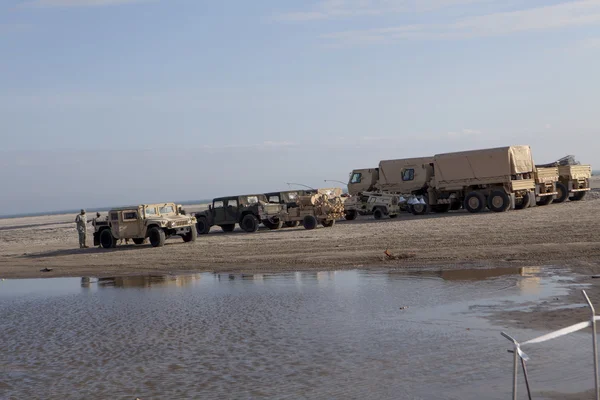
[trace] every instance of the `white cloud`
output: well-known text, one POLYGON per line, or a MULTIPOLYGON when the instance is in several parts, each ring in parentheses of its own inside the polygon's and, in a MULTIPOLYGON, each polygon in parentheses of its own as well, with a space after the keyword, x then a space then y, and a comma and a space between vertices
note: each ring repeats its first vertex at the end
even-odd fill
POLYGON ((22 3, 23 6, 36 7, 98 7, 116 5, 120 5, 152 1, 154 0, 33 0, 22 3))
POLYGON ((508 12, 501 12, 478 16, 468 17, 444 24, 416 24, 364 30, 345 31, 327 34, 322 37, 338 42, 349 44, 361 44, 413 39, 420 40, 451 39, 459 39, 475 37, 498 36, 528 31, 538 31, 600 24, 600 0, 579 0, 553 5, 508 12))
POLYGON ((378 16, 392 13, 413 12, 425 12, 452 6, 457 5, 488 2, 493 0, 320 0, 315 7, 310 10, 278 14, 275 18, 282 21, 301 21, 344 18, 363 16, 378 16))

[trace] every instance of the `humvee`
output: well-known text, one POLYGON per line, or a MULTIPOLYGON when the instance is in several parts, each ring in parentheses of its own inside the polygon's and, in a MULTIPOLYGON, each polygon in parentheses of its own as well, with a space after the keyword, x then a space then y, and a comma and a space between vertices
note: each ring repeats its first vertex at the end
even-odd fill
POLYGON ((198 234, 207 234, 212 226, 219 225, 224 232, 233 232, 237 223, 242 230, 249 233, 257 231, 261 222, 270 229, 278 229, 282 227, 283 223, 281 217, 284 212, 285 206, 278 204, 269 204, 264 194, 257 194, 253 195, 244 195, 215 198, 207 210, 195 214, 196 220, 196 228, 198 234), (274 224, 270 223, 270 219, 276 219, 278 222, 274 224))
POLYGON ((181 236, 184 242, 195 242, 197 235, 194 226, 196 222, 195 218, 183 214, 181 208, 174 203, 162 203, 158 204, 146 204, 128 207, 115 208, 110 210, 104 221, 97 221, 94 228, 94 246, 100 245, 104 248, 116 248, 117 241, 123 239, 132 239, 134 243, 140 245, 148 238, 152 247, 160 247, 164 245, 166 239, 175 236, 181 236))
POLYGON ((362 193, 369 196, 366 207, 366 211, 370 214, 373 214, 373 217, 378 220, 386 216, 390 218, 397 218, 401 211, 402 211, 401 196, 396 194, 373 192, 364 192, 362 193))
POLYGON ((307 230, 315 229, 319 223, 325 227, 332 227, 336 220, 343 217, 344 205, 342 198, 341 199, 342 190, 338 188, 331 188, 306 191, 298 191, 276 192, 268 194, 268 200, 273 204, 285 204, 285 212, 280 215, 270 217, 262 221, 266 226, 279 224, 283 222, 286 226, 293 227, 298 226, 301 222, 307 230))

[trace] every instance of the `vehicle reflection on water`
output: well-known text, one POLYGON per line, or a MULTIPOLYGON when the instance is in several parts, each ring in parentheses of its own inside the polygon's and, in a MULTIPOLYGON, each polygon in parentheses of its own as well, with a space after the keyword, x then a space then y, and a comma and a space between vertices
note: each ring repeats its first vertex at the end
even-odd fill
MULTIPOLYGON (((455 399, 502 399, 510 395, 511 358, 499 333, 503 328, 493 325, 486 317, 494 307, 504 307, 505 302, 534 301, 566 292, 566 287, 553 278, 553 273, 537 268, 507 268, 498 270, 446 271, 317 271, 281 273, 249 273, 155 274, 131 277, 42 279, 0 282, 0 336, 2 340, 0 387, 0 398, 234 398, 455 399)), ((579 337, 574 335, 564 348, 550 354, 534 354, 542 367, 557 357, 566 362, 562 369, 540 369, 544 378, 537 384, 575 391, 589 384, 577 360, 585 346, 577 347, 579 337)), ((512 327, 510 332, 526 338, 532 334, 512 327)))

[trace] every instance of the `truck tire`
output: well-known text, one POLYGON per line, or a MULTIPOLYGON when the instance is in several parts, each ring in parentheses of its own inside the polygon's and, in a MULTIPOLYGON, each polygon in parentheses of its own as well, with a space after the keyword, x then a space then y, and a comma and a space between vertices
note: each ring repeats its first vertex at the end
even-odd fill
POLYGON ((257 218, 253 215, 251 214, 246 214, 242 219, 240 223, 240 228, 246 232, 249 233, 253 233, 257 231, 258 231, 259 226, 259 222, 257 218))
POLYGON ((153 248, 154 247, 160 247, 164 246, 166 238, 165 232, 162 229, 158 227, 152 227, 149 232, 148 234, 150 242, 153 248))
POLYGON ((450 204, 440 204, 432 206, 431 207, 432 211, 436 213, 445 213, 449 211, 450 209, 450 204))
POLYGON ((133 240, 134 244, 139 245, 143 244, 145 240, 144 238, 134 238, 133 240))
POLYGON ((493 190, 490 194, 488 198, 488 207, 491 211, 496 212, 503 212, 507 211, 510 205, 510 198, 506 192, 502 190, 493 190))
POLYGON ((393 219, 398 217, 398 214, 389 214, 389 218, 393 219))
POLYGON ((293 228, 298 227, 300 225, 300 221, 287 221, 285 224, 286 227, 293 228))
POLYGON ((531 196, 532 195, 529 191, 522 197, 521 201, 515 203, 515 209, 525 209, 529 207, 530 206, 531 196))
POLYGON ((322 223, 323 226, 329 228, 334 226, 336 221, 333 219, 331 220, 324 220, 322 223))
POLYGON ((189 230, 186 234, 182 235, 183 241, 187 243, 190 242, 195 242, 197 238, 197 231, 192 227, 191 226, 189 230))
POLYGON ((223 231, 226 232, 233 232, 235 229, 235 224, 225 224, 220 226, 223 231))
POLYGON ((344 217, 345 215, 345 219, 351 221, 351 220, 355 220, 357 218, 357 214, 359 214, 354 210, 349 210, 351 211, 346 211, 344 217))
POLYGON ((586 195, 589 192, 585 191, 579 191, 581 192, 576 192, 570 197, 569 198, 570 201, 579 201, 583 199, 586 195))
POLYGON ((413 215, 422 215, 426 214, 430 211, 430 207, 428 203, 428 197, 427 195, 423 195, 423 201, 427 204, 412 204, 411 207, 411 211, 413 215))
POLYGON ((101 232, 100 237, 100 243, 103 248, 107 249, 116 247, 117 240, 114 238, 110 229, 106 229, 101 232))
POLYGON ((306 230, 311 230, 316 228, 318 224, 318 223, 317 219, 314 216, 310 215, 306 215, 303 220, 303 225, 306 230))
POLYGON ((553 196, 549 195, 550 196, 542 196, 540 200, 536 202, 536 205, 539 206, 545 206, 550 204, 553 200, 553 196))
POLYGON ((203 234, 207 234, 210 230, 210 226, 206 217, 199 217, 197 220, 196 227, 197 233, 201 235, 203 234))
POLYGON ((561 203, 567 200, 569 193, 567 187, 561 182, 557 182, 556 185, 556 191, 558 192, 555 199, 554 198, 553 203, 561 203))
POLYGON ((486 205, 485 197, 482 193, 477 191, 474 191, 467 194, 464 201, 464 207, 468 212, 473 213, 477 213, 482 212, 486 205))
POLYGON ((279 220, 276 222, 271 221, 267 219, 264 219, 262 222, 268 229, 273 230, 277 230, 282 228, 283 224, 283 222, 279 220))
POLYGON ((374 219, 378 220, 382 219, 385 214, 384 213, 380 208, 376 208, 373 213, 374 219))

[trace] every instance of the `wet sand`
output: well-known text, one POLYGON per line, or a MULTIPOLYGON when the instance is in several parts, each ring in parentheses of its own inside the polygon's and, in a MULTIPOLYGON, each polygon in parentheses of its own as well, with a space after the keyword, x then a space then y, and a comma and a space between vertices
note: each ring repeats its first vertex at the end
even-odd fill
MULTIPOLYGON (((164 248, 129 245, 108 250, 99 248, 79 249, 73 215, 17 218, 0 220, 0 278, 18 278, 72 276, 107 276, 189 271, 238 272, 352 269, 359 268, 399 268, 433 266, 447 268, 499 266, 566 265, 578 268, 600 268, 600 192, 593 192, 583 201, 558 204, 498 214, 489 212, 475 215, 462 211, 418 217, 406 214, 397 219, 376 221, 369 216, 353 221, 340 221, 333 227, 307 231, 301 227, 270 231, 262 227, 258 233, 248 234, 237 229, 232 233, 223 233, 219 227, 214 227, 208 235, 199 236, 197 242, 186 244, 179 238, 169 240, 164 248), (387 249, 395 256, 392 260, 383 254, 387 249), (52 272, 39 272, 44 268, 52 268, 52 272)), ((188 213, 202 208, 187 206, 188 213)), ((91 243, 91 223, 88 238, 91 243)))

